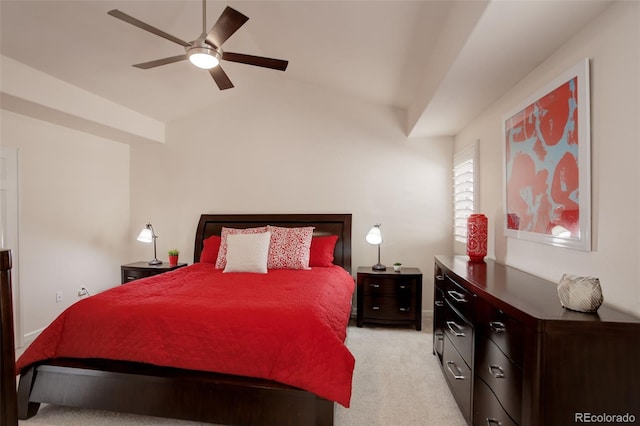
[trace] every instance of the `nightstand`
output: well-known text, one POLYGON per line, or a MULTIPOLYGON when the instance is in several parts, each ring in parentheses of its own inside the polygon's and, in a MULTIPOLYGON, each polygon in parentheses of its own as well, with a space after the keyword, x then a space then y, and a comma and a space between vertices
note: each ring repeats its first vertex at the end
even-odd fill
POLYGON ((390 268, 385 271, 376 271, 369 267, 359 267, 357 271, 357 326, 362 327, 364 323, 387 325, 415 325, 416 330, 421 330, 422 314, 421 310, 422 302, 422 272, 417 268, 403 267, 399 273, 390 268))
POLYGON ((174 270, 187 265, 187 263, 179 263, 173 266, 166 262, 159 265, 149 265, 148 262, 136 262, 121 266, 121 283, 124 284, 140 278, 143 278, 155 275, 174 270))

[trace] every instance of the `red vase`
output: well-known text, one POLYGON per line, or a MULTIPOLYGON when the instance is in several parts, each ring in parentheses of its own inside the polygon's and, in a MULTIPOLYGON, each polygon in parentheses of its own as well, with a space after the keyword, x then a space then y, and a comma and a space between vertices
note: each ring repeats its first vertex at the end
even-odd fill
POLYGON ((482 262, 487 253, 487 246, 488 222, 487 217, 483 214, 473 214, 468 217, 467 224, 467 254, 472 262, 482 262))
POLYGON ((179 256, 177 255, 174 256, 172 255, 171 255, 167 257, 169 257, 169 265, 172 266, 177 266, 178 262, 178 260, 179 256))

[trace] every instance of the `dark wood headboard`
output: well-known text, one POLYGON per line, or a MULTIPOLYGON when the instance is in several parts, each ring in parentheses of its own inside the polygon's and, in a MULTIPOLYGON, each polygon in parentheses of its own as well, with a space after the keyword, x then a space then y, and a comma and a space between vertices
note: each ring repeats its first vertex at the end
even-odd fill
POLYGON ((202 214, 195 235, 194 262, 199 262, 204 240, 213 235, 220 235, 222 227, 235 228, 249 228, 269 225, 287 227, 315 226, 314 236, 337 235, 338 239, 334 253, 334 264, 339 265, 351 273, 351 214, 202 214))

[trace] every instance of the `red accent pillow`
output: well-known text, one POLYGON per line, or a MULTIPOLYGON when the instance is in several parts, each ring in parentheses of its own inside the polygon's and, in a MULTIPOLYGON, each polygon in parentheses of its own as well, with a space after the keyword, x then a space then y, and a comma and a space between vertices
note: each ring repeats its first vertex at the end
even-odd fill
POLYGON ((203 241, 203 248, 200 257, 200 262, 209 263, 215 264, 217 259, 220 246, 221 242, 221 236, 213 235, 203 241))
POLYGON ((321 236, 312 238, 310 249, 310 256, 309 267, 325 267, 333 265, 334 255, 334 250, 338 239, 338 235, 331 235, 329 236, 321 236))
POLYGON ((268 259, 268 269, 309 269, 310 248, 314 227, 281 227, 268 225, 267 229, 271 232, 271 238, 268 259))

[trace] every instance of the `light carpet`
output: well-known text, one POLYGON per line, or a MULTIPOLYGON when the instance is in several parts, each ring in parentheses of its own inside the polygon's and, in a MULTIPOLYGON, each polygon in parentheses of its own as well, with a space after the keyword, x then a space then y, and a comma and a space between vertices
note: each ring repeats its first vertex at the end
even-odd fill
MULTIPOLYGON (((428 316, 423 323, 423 331, 419 332, 409 328, 357 327, 349 326, 347 344, 356 359, 351 404, 349 410, 337 404, 335 416, 335 426, 467 426, 449 390, 432 350, 431 322, 428 316)), ((35 418, 19 422, 19 426, 134 426, 147 425, 196 426, 204 423, 183 421, 102 411, 61 407, 43 404, 35 418)))

